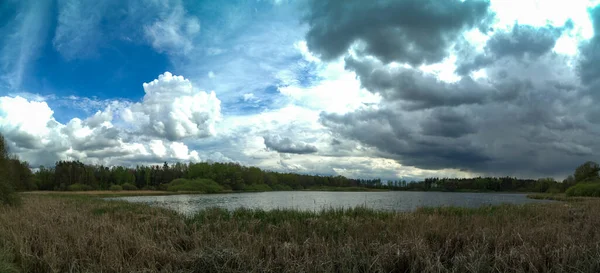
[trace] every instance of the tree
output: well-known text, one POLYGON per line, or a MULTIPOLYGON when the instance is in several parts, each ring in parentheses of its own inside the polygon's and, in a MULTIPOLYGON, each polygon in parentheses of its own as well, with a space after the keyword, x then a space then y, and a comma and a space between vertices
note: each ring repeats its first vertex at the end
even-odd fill
POLYGON ((588 181, 592 181, 600 178, 599 175, 600 167, 597 162, 590 161, 588 161, 576 168, 574 175, 575 181, 576 183, 588 181))
POLYGON ((9 154, 8 150, 8 146, 3 136, 0 133, 0 205, 5 204, 11 205, 15 205, 19 203, 19 199, 15 192, 14 183, 9 180, 11 175, 10 167, 11 167, 9 154))

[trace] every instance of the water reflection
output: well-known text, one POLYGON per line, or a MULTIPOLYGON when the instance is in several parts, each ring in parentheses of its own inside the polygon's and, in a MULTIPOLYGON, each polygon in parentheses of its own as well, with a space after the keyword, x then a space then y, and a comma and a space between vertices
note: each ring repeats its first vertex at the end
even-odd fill
POLYGON ((266 192, 262 193, 240 193, 197 195, 147 196, 109 198, 113 199, 144 203, 167 208, 189 215, 199 210, 211 207, 219 207, 229 209, 234 209, 242 207, 253 208, 259 208, 267 210, 278 208, 291 208, 301 210, 311 210, 316 211, 329 208, 347 208, 359 206, 364 206, 375 209, 402 211, 408 211, 425 206, 447 206, 476 207, 489 204, 498 204, 507 203, 514 204, 547 202, 549 201, 528 199, 525 194, 487 193, 454 193, 432 192, 266 192))

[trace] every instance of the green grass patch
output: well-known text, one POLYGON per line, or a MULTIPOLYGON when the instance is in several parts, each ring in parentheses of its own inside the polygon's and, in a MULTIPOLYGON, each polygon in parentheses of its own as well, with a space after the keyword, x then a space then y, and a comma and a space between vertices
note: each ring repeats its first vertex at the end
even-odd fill
POLYGON ((567 202, 572 202, 583 201, 586 199, 581 197, 566 196, 566 194, 562 193, 551 194, 549 193, 541 193, 539 194, 531 194, 527 195, 527 198, 541 200, 549 200, 567 202))

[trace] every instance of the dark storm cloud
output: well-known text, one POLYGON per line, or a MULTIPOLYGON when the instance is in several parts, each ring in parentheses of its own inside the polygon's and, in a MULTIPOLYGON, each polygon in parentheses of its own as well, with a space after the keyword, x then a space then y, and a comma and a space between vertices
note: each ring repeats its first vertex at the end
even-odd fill
POLYGON ((398 111, 391 109, 365 109, 342 115, 321 113, 321 122, 337 134, 376 148, 387 153, 392 157, 399 160, 402 164, 427 169, 433 169, 481 165, 490 159, 484 153, 483 149, 471 143, 465 138, 452 138, 420 134, 418 128, 411 128, 413 118, 409 116, 404 116, 398 111))
POLYGON ((538 28, 527 25, 519 25, 515 25, 510 33, 499 33, 491 37, 487 44, 490 52, 498 57, 511 56, 519 58, 523 58, 526 53, 534 57, 538 57, 550 51, 555 45, 557 40, 561 35, 563 29, 550 26, 538 28))
POLYGON ((486 1, 466 0, 414 0, 392 1, 385 0, 375 1, 351 0, 352 1, 312 0, 306 20, 310 27, 306 37, 309 49, 325 60, 330 60, 344 55, 355 42, 361 42, 364 46, 360 51, 361 55, 371 55, 376 57, 384 63, 388 63, 393 61, 409 63, 415 65, 426 63, 435 63, 446 57, 448 48, 453 42, 464 30, 478 27, 485 30, 492 15, 489 9, 490 3, 486 1))
POLYGON ((469 72, 477 70, 490 64, 499 59, 509 56, 517 59, 530 58, 537 58, 551 51, 564 30, 572 28, 572 21, 568 20, 563 27, 555 27, 551 26, 537 27, 515 24, 510 32, 497 32, 487 41, 484 54, 480 54, 470 57, 475 48, 464 42, 460 42, 456 45, 459 56, 459 64, 456 72, 461 75, 467 75, 469 72))
POLYGON ((290 138, 286 137, 282 138, 281 136, 276 135, 274 136, 264 136, 264 143, 267 148, 281 153, 304 154, 308 154, 318 152, 317 148, 313 145, 308 144, 303 142, 293 142, 290 138))
POLYGON ((346 68, 355 71, 363 87, 374 93, 378 93, 388 101, 401 101, 400 105, 409 110, 416 110, 444 106, 457 106, 467 104, 480 104, 492 101, 503 101, 512 99, 525 83, 518 82, 508 83, 512 88, 504 88, 500 90, 492 86, 477 82, 467 76, 454 83, 443 82, 430 75, 418 70, 407 68, 390 68, 373 59, 357 60, 348 56, 346 60, 346 68))
MULTIPOLYGON (((345 57, 346 69, 354 72, 364 88, 383 97, 381 103, 344 114, 322 113, 319 121, 330 130, 338 142, 353 141, 381 152, 381 156, 397 160, 400 164, 426 169, 452 168, 493 175, 542 176, 553 175, 562 176, 571 172, 574 167, 588 160, 598 160, 600 130, 595 105, 586 99, 586 94, 575 71, 568 64, 571 58, 551 52, 564 31, 573 27, 571 20, 562 26, 533 27, 526 25, 516 25, 509 31, 495 33, 487 43, 483 54, 476 53, 474 47, 460 37, 463 31, 478 24, 465 24, 461 27, 451 28, 440 27, 430 33, 430 38, 440 40, 439 46, 427 47, 420 36, 412 36, 411 28, 386 18, 386 12, 381 11, 381 19, 374 20, 373 10, 386 6, 365 1, 347 6, 335 5, 328 2, 325 8, 312 13, 311 28, 307 37, 310 51, 321 55, 325 60, 344 55, 355 41, 362 41, 364 47, 345 57), (442 60, 451 45, 456 45, 458 72, 464 75, 471 71, 484 69, 488 77, 477 79, 466 76, 455 82, 445 82, 433 75, 414 68, 388 64, 392 62, 418 64, 432 63, 442 60), (374 46, 397 45, 391 52, 374 46), (389 37, 375 36, 386 31, 389 37)), ((585 83, 600 78, 600 71, 594 64, 600 57, 593 49, 600 46, 600 38, 595 38, 581 48, 588 49, 579 71, 585 83)), ((399 1, 389 6, 419 4, 412 1, 399 1)), ((476 18, 485 18, 486 12, 476 18)), ((431 27, 437 23, 424 23, 431 27)))
POLYGON ((471 119, 474 118, 450 109, 435 109, 432 113, 421 125, 422 132, 424 135, 457 138, 468 134, 475 133, 476 129, 471 119))

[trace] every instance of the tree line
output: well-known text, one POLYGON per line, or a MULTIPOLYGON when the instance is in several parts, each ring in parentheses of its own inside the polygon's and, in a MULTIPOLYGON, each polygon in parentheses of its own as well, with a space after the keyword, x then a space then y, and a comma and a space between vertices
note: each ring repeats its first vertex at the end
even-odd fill
POLYGON ((184 164, 180 163, 145 166, 137 166, 133 168, 118 166, 89 165, 78 161, 59 161, 52 167, 40 167, 33 177, 38 190, 69 190, 73 185, 77 185, 76 189, 101 190, 108 190, 114 185, 132 185, 139 189, 156 190, 164 189, 165 185, 176 179, 211 179, 227 190, 234 191, 242 191, 260 185, 267 185, 262 189, 283 190, 299 190, 317 187, 368 187, 373 188, 382 187, 383 184, 380 179, 352 179, 341 176, 325 176, 275 172, 262 170, 256 167, 249 167, 234 163, 215 163, 205 162, 184 164))
POLYGON ((18 157, 10 153, 9 152, 7 144, 3 136, 0 133, 0 204, 17 204, 19 201, 18 197, 15 193, 16 190, 20 191, 35 190, 36 186, 34 180, 34 176, 27 162, 19 160, 18 157))
POLYGON ((120 166, 109 167, 100 165, 89 165, 76 161, 58 161, 54 167, 50 168, 41 167, 34 175, 35 184, 39 190, 68 190, 73 185, 84 186, 83 189, 94 190, 108 190, 114 185, 131 185, 138 189, 157 190, 165 190, 165 185, 176 179, 211 179, 227 190, 234 191, 241 191, 258 188, 269 190, 297 190, 330 187, 354 187, 406 191, 474 191, 547 192, 562 192, 582 179, 583 174, 575 174, 581 177, 575 179, 573 175, 561 182, 551 178, 531 179, 521 179, 513 177, 440 178, 427 178, 422 181, 411 181, 401 180, 385 182, 380 179, 353 179, 342 176, 327 176, 271 172, 255 167, 249 167, 234 163, 215 163, 205 162, 184 164, 180 163, 146 166, 138 166, 131 168, 120 166))
POLYGON ((506 192, 562 192, 568 188, 569 184, 557 181, 552 178, 530 179, 524 179, 508 177, 486 177, 464 178, 427 178, 422 181, 409 183, 405 181, 395 181, 391 182, 394 189, 401 190, 428 191, 442 191, 453 192, 457 191, 506 192))

